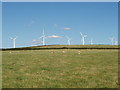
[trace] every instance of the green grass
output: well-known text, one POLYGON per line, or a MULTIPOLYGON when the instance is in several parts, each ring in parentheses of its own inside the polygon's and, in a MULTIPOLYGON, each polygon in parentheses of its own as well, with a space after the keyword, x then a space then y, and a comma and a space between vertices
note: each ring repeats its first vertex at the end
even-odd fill
MULTIPOLYGON (((60 48, 64 47, 73 48, 118 48, 118 45, 48 45, 44 46, 32 46, 35 48, 60 48)), ((30 48, 32 47, 27 47, 30 48)))
POLYGON ((116 50, 26 50, 20 51, 3 51, 3 67, 2 65, 3 71, 3 84, 2 82, 3 88, 117 88, 118 86, 118 51, 116 50))
POLYGON ((61 49, 72 48, 76 48, 76 49, 80 48, 84 48, 82 49, 86 48, 90 49, 88 48, 105 48, 103 49, 107 48, 111 49, 115 48, 113 49, 120 47, 117 45, 46 45, 44 46, 39 46, 25 47, 16 48, 12 48, 10 49, 16 50, 29 49, 56 49, 54 48, 61 49))

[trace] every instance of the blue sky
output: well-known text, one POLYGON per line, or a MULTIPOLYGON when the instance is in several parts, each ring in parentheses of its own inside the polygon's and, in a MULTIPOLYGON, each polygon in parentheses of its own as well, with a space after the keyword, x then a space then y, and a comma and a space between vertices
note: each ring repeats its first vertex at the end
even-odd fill
MULTIPOLYGON (((90 44, 90 41, 92 37, 93 39, 93 43, 96 44, 111 44, 110 40, 108 39, 111 37, 115 37, 117 40, 118 32, 118 3, 116 2, 55 2, 35 2, 37 3, 29 2, 17 2, 19 3, 11 2, 3 2, 2 5, 2 20, 3 18, 2 25, 2 35, 3 42, 2 40, 3 47, 7 48, 8 47, 13 47, 13 45, 12 40, 8 37, 12 37, 19 36, 16 40, 16 46, 18 47, 25 46, 29 46, 42 41, 41 37, 43 28, 45 25, 45 34, 46 36, 50 36, 54 35, 62 37, 63 38, 46 38, 46 45, 57 44, 67 44, 67 40, 65 36, 72 38, 71 43, 71 44, 75 45, 76 44, 82 44, 81 39, 80 32, 87 35, 85 39, 85 44, 90 44)), ((36 44, 39 45, 43 45, 41 44, 36 44)))
POLYGON ((2 3, 0 1, 0 14, 1 12, 0 17, 0 49, 2 46, 2 3))

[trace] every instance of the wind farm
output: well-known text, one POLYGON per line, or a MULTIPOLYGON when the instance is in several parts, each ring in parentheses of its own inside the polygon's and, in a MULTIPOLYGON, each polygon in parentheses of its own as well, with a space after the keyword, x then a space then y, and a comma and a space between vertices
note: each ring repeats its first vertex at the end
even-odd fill
POLYGON ((111 44, 109 45, 104 44, 102 45, 93 43, 93 37, 91 38, 89 43, 87 45, 86 42, 88 42, 86 38, 90 38, 86 35, 81 32, 79 34, 79 38, 80 38, 78 46, 71 43, 71 40, 74 41, 73 37, 69 37, 66 35, 64 36, 55 34, 55 33, 52 35, 48 35, 47 31, 45 29, 45 25, 42 30, 40 35, 39 40, 32 40, 32 45, 34 46, 29 45, 28 47, 16 47, 16 41, 17 37, 14 38, 10 37, 11 41, 12 39, 13 47, 11 48, 4 48, 2 49, 3 59, 3 74, 4 72, 3 80, 4 80, 3 84, 3 88, 55 88, 69 88, 67 87, 75 88, 73 87, 80 88, 86 88, 86 84, 88 88, 95 88, 93 87, 102 88, 106 87, 109 88, 116 88, 118 87, 117 76, 117 68, 118 66, 117 61, 118 49, 119 49, 117 40, 113 37, 109 38, 111 44), (49 39, 57 39, 57 41, 63 39, 67 40, 65 45, 59 44, 47 44, 49 39), (11 74, 7 74, 11 72, 14 72, 11 74), (12 84, 8 82, 13 81, 12 84), (31 81, 32 83, 28 82, 31 81), (9 64, 8 62, 9 59, 9 64), (108 84, 105 83, 107 82, 108 84))
MULTIPOLYGON (((2 50, 18 50, 27 49, 31 50, 32 49, 37 49, 35 50, 39 49, 43 48, 42 49, 46 48, 44 49, 48 48, 51 49, 49 48, 53 49, 55 48, 68 49, 66 48, 71 49, 75 49, 73 48, 78 49, 116 49, 120 48, 118 46, 118 42, 116 38, 114 37, 109 38, 108 41, 109 39, 109 44, 105 43, 101 44, 99 41, 99 43, 95 43, 95 41, 93 44, 93 38, 91 38, 89 35, 89 37, 86 35, 85 35, 81 32, 79 32, 80 36, 80 39, 79 44, 71 44, 71 40, 75 40, 71 38, 73 37, 68 37, 67 35, 63 36, 56 35, 54 34, 50 36, 46 36, 45 33, 45 23, 44 26, 42 30, 39 30, 43 32, 41 32, 41 36, 38 38, 41 40, 32 40, 32 42, 28 43, 27 42, 28 46, 22 46, 22 47, 17 45, 16 47, 16 42, 17 36, 14 38, 10 37, 11 40, 13 40, 12 48, 2 48, 2 50), (52 44, 48 44, 47 45, 46 40, 52 39, 54 40, 55 38, 59 40, 60 39, 65 39, 63 40, 67 39, 67 44, 59 44, 61 43, 57 44, 54 44, 50 43, 52 44), (89 41, 85 40, 85 38, 90 38, 92 39, 88 39, 90 40, 89 43, 85 43, 89 41)), ((76 34, 77 36, 77 31, 76 34)))
POLYGON ((91 38, 89 43, 87 45, 86 42, 88 42, 86 38, 89 38, 88 35, 84 35, 81 31, 79 34, 79 39, 80 37, 79 44, 77 45, 71 44, 71 40, 74 41, 73 37, 69 37, 66 35, 64 36, 55 34, 51 35, 48 35, 47 31, 45 29, 45 25, 42 30, 40 35, 39 40, 32 40, 32 42, 29 46, 25 47, 19 47, 16 42, 17 37, 14 38, 10 37, 11 41, 12 39, 13 47, 11 48, 2 48, 3 60, 3 75, 4 73, 3 80, 4 80, 3 84, 3 88, 69 88, 67 87, 75 88, 73 87, 80 88, 87 88, 85 87, 94 88, 94 87, 101 88, 105 88, 103 87, 112 88, 116 88, 118 87, 117 76, 117 68, 118 66, 117 61, 118 49, 119 49, 117 40, 113 37, 109 38, 110 45, 104 44, 97 44, 93 43, 93 38, 91 38), (67 40, 65 45, 59 44, 47 44, 49 39, 58 39, 56 40, 63 39, 67 40), (11 74, 7 74, 11 72, 14 72, 11 74), (12 84, 8 82, 13 81, 12 84), (28 82, 31 81, 32 83, 28 82), (33 46, 30 45, 32 44, 33 46), (8 62, 9 59, 9 64, 8 62))
POLYGON ((3 39, 1 51, 2 53, 2 88, 62 88, 118 88, 120 84, 119 85, 118 78, 118 58, 119 44, 117 28, 118 28, 117 23, 117 5, 119 4, 113 3, 88 3, 90 2, 85 3, 61 2, 62 3, 55 2, 51 2, 29 3, 25 2, 19 3, 11 2, 13 3, 3 3, 3 39))
POLYGON ((49 36, 45 36, 45 27, 44 27, 42 32, 42 36, 40 36, 40 39, 43 39, 39 41, 40 40, 33 40, 34 42, 33 41, 34 46, 30 47, 32 46, 30 45, 27 47, 16 47, 16 41, 17 37, 14 38, 10 37, 11 40, 13 40, 13 48, 5 48, 7 49, 3 48, 2 50, 18 50, 27 49, 31 50, 32 49, 37 49, 35 50, 43 48, 42 49, 50 48, 49 49, 51 48, 52 49, 56 48, 61 49, 68 49, 66 48, 71 49, 75 49, 73 48, 78 49, 116 49, 120 48, 118 46, 118 41, 114 39, 116 38, 114 37, 109 38, 111 44, 102 44, 98 43, 98 44, 93 43, 93 38, 90 39, 90 43, 86 44, 85 43, 85 39, 87 36, 88 35, 84 35, 80 32, 81 39, 80 37, 80 39, 81 43, 77 45, 71 44, 71 40, 73 40, 73 39, 67 36, 61 36, 55 35, 49 36), (46 41, 46 39, 51 39, 49 38, 53 39, 55 38, 59 39, 63 38, 61 39, 67 39, 67 44, 48 44, 44 41, 46 41), (37 43, 34 43, 35 42, 37 43))
MULTIPOLYGON (((78 45, 72 45, 71 42, 72 38, 67 36, 63 37, 56 35, 49 36, 45 36, 45 29, 43 29, 42 36, 40 37, 41 41, 36 41, 41 43, 38 44, 40 45, 25 47, 16 47, 16 41, 15 43, 16 38, 9 38, 13 40, 13 48, 2 49, 3 57, 3 70, 7 70, 2 72, 4 73, 3 80, 4 80, 3 84, 3 88, 39 88, 69 88, 67 87, 75 88, 73 87, 80 88, 86 88, 86 84, 89 88, 97 87, 98 88, 102 88, 106 87, 109 88, 118 87, 118 85, 116 82, 118 78, 117 77, 117 58, 118 60, 117 55, 119 47, 116 44, 115 39, 111 38, 111 45, 96 45, 93 43, 93 39, 92 38, 89 45, 85 44, 86 41, 85 38, 88 35, 84 35, 80 32, 82 44, 78 45), (46 39, 55 39, 55 38, 59 39, 60 38, 64 39, 63 38, 67 39, 67 45, 47 45, 45 38, 46 39), (8 74, 6 73, 11 73, 9 72, 13 72, 12 74, 8 74), (11 81, 15 81, 11 83, 7 83, 11 81), (9 66, 7 66, 8 64, 8 59, 9 61, 9 66), (17 74, 17 73, 21 73, 22 74, 17 74), (31 81, 32 83, 28 82, 31 81), (12 79, 7 79, 10 78, 12 79), (108 84, 105 83, 107 82, 108 84)), ((32 40, 35 41, 37 40, 32 40)))

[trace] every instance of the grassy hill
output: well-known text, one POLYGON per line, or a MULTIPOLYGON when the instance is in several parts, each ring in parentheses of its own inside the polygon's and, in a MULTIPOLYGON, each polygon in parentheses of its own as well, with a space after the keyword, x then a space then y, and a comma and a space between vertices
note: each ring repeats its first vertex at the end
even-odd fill
POLYGON ((51 50, 47 49, 45 50, 29 50, 3 51, 2 56, 2 76, 3 74, 2 83, 2 87, 5 88, 118 88, 118 50, 115 49, 105 50, 104 49, 100 50, 95 49, 91 50, 85 49, 87 50, 75 49, 63 49, 65 50, 59 49, 53 49, 51 50))
POLYGON ((118 49, 119 46, 117 45, 46 45, 44 46, 38 46, 26 47, 16 48, 2 49, 5 50, 36 50, 39 49, 37 50, 42 49, 118 49))
MULTIPOLYGON (((118 46, 116 45, 47 45, 45 46, 36 46, 32 48, 118 48, 118 46)), ((30 46, 30 48, 31 48, 31 47, 30 46)))
POLYGON ((27 47, 11 49, 6 49, 6 51, 2 51, 2 76, 3 74, 2 87, 5 88, 118 88, 118 46, 114 45, 48 45, 44 46, 41 46, 27 47), (91 50, 88 49, 93 49, 91 50), (101 50, 98 49, 103 49, 101 50))

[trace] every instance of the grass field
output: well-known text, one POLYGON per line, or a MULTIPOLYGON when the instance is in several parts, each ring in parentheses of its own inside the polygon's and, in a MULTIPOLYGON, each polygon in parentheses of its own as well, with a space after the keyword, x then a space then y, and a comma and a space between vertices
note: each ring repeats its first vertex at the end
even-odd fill
POLYGON ((118 50, 80 50, 61 49, 57 50, 31 50, 11 51, 3 51, 3 60, 2 58, 3 67, 2 65, 3 71, 3 78, 2 87, 5 88, 117 88, 118 86, 118 50))
POLYGON ((12 48, 2 49, 5 50, 24 50, 22 49, 27 50, 34 50, 43 49, 41 50, 46 49, 108 49, 106 48, 111 49, 118 49, 119 46, 117 45, 46 45, 44 46, 39 46, 25 47, 12 48))

